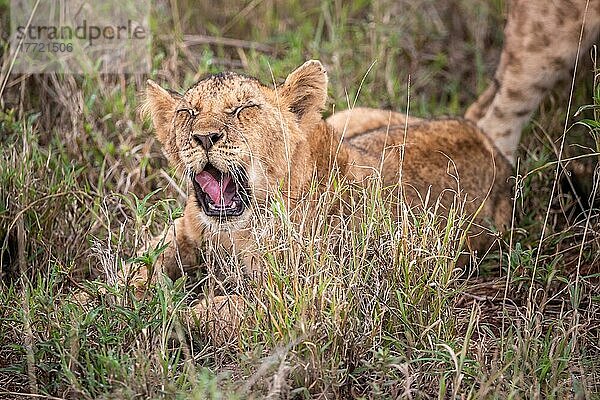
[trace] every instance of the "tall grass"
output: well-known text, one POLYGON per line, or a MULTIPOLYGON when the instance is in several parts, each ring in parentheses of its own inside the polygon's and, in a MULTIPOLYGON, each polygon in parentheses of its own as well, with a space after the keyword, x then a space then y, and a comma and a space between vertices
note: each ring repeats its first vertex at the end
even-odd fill
MULTIPOLYGON (((166 164, 148 123, 135 115, 143 76, 10 76, 0 112, 0 286, 0 397, 20 398, 27 394, 82 398, 184 397, 199 398, 447 398, 592 398, 600 392, 598 285, 597 177, 600 89, 597 69, 578 80, 573 105, 583 106, 568 136, 567 163, 590 198, 578 205, 570 191, 561 191, 553 201, 544 240, 539 239, 553 179, 556 156, 552 139, 560 136, 568 99, 558 91, 544 104, 524 140, 516 180, 514 231, 499 238, 498 248, 465 266, 460 243, 467 222, 458 200, 446 220, 435 215, 436 199, 430 199, 423 211, 410 210, 373 179, 366 188, 357 188, 333 175, 325 193, 316 186, 295 209, 287 210, 282 199, 275 200, 252 225, 257 246, 251 255, 264 272, 250 280, 243 273, 240 260, 216 245, 207 248, 196 275, 174 282, 163 278, 141 302, 114 282, 118 270, 132 263, 149 238, 159 234, 180 214, 186 189, 166 164), (239 325, 220 324, 218 318, 192 318, 190 309, 205 295, 241 295, 239 325), (80 292, 86 292, 90 301, 80 302, 80 292), (537 246, 542 252, 534 269, 537 246)), ((232 68, 256 75, 265 82, 278 81, 307 58, 319 58, 327 65, 331 83, 331 109, 345 109, 358 92, 362 79, 372 62, 356 104, 407 109, 406 83, 410 73, 412 109, 419 117, 461 113, 492 73, 501 45, 502 2, 463 1, 282 3, 268 0, 248 2, 242 7, 232 3, 157 2, 153 22, 156 34, 152 77, 182 90, 203 73, 232 68), (236 45, 223 44, 222 37, 247 40, 236 45), (205 44, 197 45, 188 35, 202 36, 205 44)))

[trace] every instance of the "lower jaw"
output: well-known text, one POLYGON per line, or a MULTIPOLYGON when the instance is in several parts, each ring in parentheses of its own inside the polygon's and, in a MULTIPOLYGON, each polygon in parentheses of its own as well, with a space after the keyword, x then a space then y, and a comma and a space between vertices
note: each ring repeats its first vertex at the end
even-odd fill
POLYGON ((204 214, 209 218, 213 218, 218 221, 234 220, 244 214, 247 208, 240 198, 238 198, 232 201, 237 202, 235 208, 224 209, 220 209, 215 207, 210 207, 215 203, 211 203, 207 196, 196 193, 196 202, 199 207, 204 214), (202 199, 198 198, 199 196, 203 196, 202 199))
POLYGON ((246 228, 250 220, 251 211, 247 208, 238 216, 230 216, 221 218, 217 216, 208 216, 200 206, 199 218, 201 222, 211 231, 215 233, 226 231, 238 230, 241 229, 246 228))
POLYGON ((203 210, 205 214, 209 217, 211 217, 220 220, 234 219, 242 215, 245 210, 246 209, 238 210, 240 209, 230 210, 225 210, 221 211, 218 209, 212 208, 210 214, 203 206, 203 210))

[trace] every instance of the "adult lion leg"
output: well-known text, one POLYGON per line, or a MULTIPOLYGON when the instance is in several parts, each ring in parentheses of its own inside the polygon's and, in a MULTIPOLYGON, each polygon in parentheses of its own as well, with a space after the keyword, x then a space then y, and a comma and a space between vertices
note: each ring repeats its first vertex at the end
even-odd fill
MULTIPOLYGON (((478 122, 486 113, 498 90, 498 81, 494 79, 490 85, 486 89, 477 99, 472 105, 470 105, 465 114, 465 118, 474 122, 478 122)), ((498 66, 496 74, 500 74, 497 72, 503 70, 505 67, 498 66)))
POLYGON ((590 0, 588 12, 584 14, 586 1, 577 2, 563 1, 537 2, 526 0, 514 0, 511 4, 505 32, 505 43, 492 88, 485 91, 475 104, 467 110, 465 117, 476 121, 478 126, 489 136, 504 155, 513 163, 520 138, 522 129, 538 106, 546 90, 553 87, 557 80, 566 77, 574 65, 578 47, 580 33, 585 14, 585 29, 581 48, 586 50, 597 36, 600 26, 600 0, 590 0))

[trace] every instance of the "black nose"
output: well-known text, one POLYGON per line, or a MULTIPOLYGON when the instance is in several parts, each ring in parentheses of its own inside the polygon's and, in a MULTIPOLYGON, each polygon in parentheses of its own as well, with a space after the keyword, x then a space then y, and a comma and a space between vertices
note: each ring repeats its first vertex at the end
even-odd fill
POLYGON ((200 134, 196 134, 192 135, 193 140, 203 148, 207 151, 219 140, 224 136, 220 133, 209 133, 204 135, 200 134))

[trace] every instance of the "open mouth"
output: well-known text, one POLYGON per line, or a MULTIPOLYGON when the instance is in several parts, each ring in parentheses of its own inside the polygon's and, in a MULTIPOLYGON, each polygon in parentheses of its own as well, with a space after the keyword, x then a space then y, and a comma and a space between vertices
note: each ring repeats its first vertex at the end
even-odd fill
POLYGON ((249 203, 249 187, 245 171, 238 169, 235 173, 223 172, 208 163, 203 170, 199 173, 192 175, 192 180, 197 200, 206 215, 222 218, 240 216, 244 211, 249 203))

